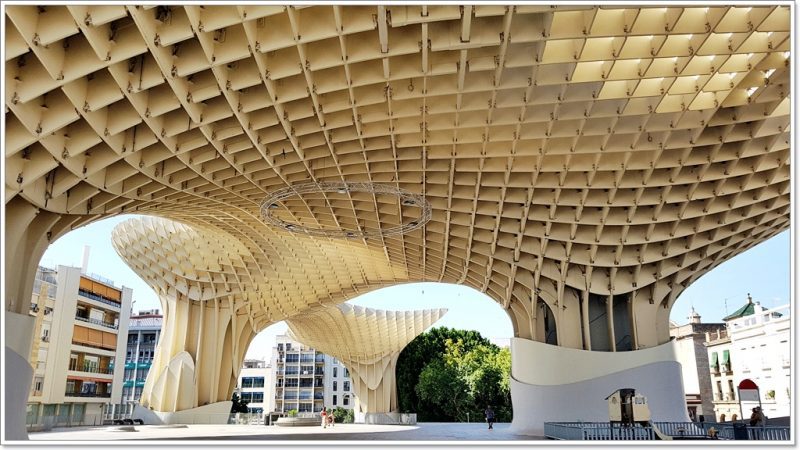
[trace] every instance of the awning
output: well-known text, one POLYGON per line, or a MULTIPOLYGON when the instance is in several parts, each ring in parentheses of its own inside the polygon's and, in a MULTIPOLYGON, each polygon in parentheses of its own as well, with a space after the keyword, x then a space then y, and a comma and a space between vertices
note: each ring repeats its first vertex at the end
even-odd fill
POLYGON ((730 360, 730 354, 729 350, 724 350, 722 356, 722 360, 721 364, 728 366, 729 366, 730 360))
POLYGON ((712 367, 716 367, 718 364, 718 354, 717 352, 713 352, 712 354, 712 358, 710 366, 712 367))

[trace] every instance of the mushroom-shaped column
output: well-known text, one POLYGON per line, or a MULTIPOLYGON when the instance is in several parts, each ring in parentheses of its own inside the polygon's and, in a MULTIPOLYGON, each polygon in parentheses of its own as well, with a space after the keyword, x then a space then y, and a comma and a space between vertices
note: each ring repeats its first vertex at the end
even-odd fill
POLYGON ((237 239, 227 239, 223 233, 189 227, 169 220, 145 218, 126 221, 115 228, 112 235, 113 246, 127 264, 155 290, 161 300, 164 313, 164 327, 151 369, 142 393, 141 405, 154 411, 159 417, 151 417, 153 422, 179 422, 189 419, 185 415, 202 413, 207 419, 217 413, 220 420, 227 417, 230 406, 229 400, 248 346, 264 321, 255 311, 259 310, 257 285, 247 271, 252 255, 237 239))
POLYGON ((337 358, 347 367, 350 372, 356 397, 356 422, 379 423, 395 423, 399 421, 395 376, 396 362, 401 351, 409 342, 428 328, 446 313, 447 309, 438 309, 407 311, 385 311, 345 304, 332 307, 322 307, 287 320, 290 332, 296 340, 337 358))

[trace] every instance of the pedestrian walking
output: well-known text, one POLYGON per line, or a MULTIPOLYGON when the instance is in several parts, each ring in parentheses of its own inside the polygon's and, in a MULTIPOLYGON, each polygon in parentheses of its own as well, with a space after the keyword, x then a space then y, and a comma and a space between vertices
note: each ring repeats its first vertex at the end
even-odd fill
POLYGON ((327 416, 328 423, 331 428, 333 428, 335 423, 335 417, 333 413, 333 410, 330 410, 327 416))
POLYGON ((321 424, 323 428, 327 428, 328 422, 328 414, 326 409, 327 408, 323 406, 322 410, 320 413, 322 424, 321 424))
POLYGON ((493 425, 495 422, 495 413, 489 404, 484 412, 486 420, 488 424, 488 430, 493 430, 493 425))

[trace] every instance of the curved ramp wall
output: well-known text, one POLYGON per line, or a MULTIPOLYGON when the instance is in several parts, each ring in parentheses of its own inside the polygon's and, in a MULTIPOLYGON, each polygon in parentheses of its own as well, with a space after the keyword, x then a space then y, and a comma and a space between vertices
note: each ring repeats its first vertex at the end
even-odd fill
POLYGON ((511 341, 512 360, 511 391, 514 414, 511 431, 523 435, 543 435, 544 422, 557 421, 608 421, 608 407, 605 398, 614 391, 621 388, 632 388, 647 397, 652 419, 659 421, 689 421, 685 400, 680 364, 676 359, 674 346, 671 342, 649 349, 627 352, 598 352, 565 348, 514 337, 511 341))

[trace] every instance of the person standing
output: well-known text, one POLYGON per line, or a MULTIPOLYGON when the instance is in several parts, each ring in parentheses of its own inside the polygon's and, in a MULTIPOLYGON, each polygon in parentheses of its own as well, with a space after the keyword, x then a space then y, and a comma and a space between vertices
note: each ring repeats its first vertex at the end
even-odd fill
POLYGON ((493 430, 493 425, 495 421, 495 413, 489 404, 484 412, 486 420, 488 424, 488 430, 493 430))
POLYGON ((328 423, 327 412, 326 407, 323 406, 322 410, 320 413, 321 417, 322 425, 323 428, 327 428, 328 423))

